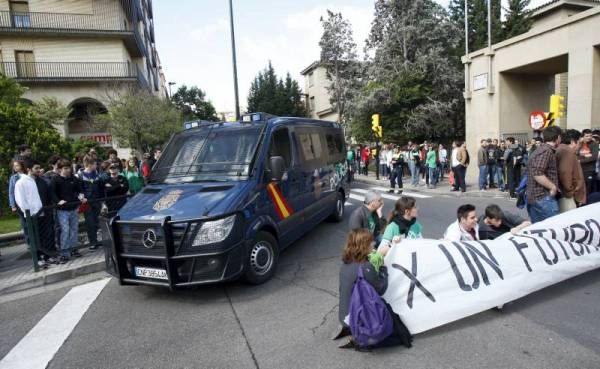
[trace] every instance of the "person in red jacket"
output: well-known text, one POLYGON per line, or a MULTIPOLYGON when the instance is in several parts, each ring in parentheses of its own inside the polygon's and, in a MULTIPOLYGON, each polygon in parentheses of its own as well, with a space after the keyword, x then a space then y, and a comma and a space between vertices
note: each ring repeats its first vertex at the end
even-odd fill
POLYGON ((365 146, 362 151, 361 156, 361 161, 363 164, 363 173, 364 175, 368 175, 368 169, 370 157, 370 150, 368 146, 365 146))

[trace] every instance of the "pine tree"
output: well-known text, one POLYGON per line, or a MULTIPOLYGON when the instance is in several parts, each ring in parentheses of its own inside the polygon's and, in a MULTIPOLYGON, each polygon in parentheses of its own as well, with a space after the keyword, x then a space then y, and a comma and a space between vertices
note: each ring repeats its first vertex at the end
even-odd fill
POLYGON ((530 5, 530 0, 508 0, 508 8, 505 9, 506 13, 506 18, 503 27, 503 38, 508 39, 529 31, 532 24, 532 20, 530 17, 530 13, 525 9, 530 5))
MULTIPOLYGON (((469 52, 478 50, 487 47, 488 43, 487 6, 487 0, 467 0, 468 9, 469 43, 469 52)), ((463 31, 460 37, 461 53, 464 54, 464 0, 452 0, 449 5, 450 18, 455 25, 463 31)), ((503 29, 501 19, 501 0, 491 0, 492 44, 499 42, 503 40, 503 29)))
POLYGON ((302 117, 306 116, 306 109, 302 100, 302 93, 297 82, 290 77, 292 76, 288 73, 285 81, 277 77, 276 73, 270 61, 269 60, 268 66, 263 70, 258 73, 251 84, 247 99, 247 112, 264 112, 282 116, 295 116, 302 117))

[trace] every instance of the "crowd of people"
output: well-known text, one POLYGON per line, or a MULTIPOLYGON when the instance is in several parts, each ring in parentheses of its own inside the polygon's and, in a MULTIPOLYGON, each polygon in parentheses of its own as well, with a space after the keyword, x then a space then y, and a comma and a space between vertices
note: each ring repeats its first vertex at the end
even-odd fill
POLYGON ((51 263, 62 264, 68 262, 71 258, 81 256, 78 250, 79 216, 83 214, 87 236, 87 246, 90 251, 96 251, 100 245, 98 241, 99 217, 102 211, 113 213, 125 203, 128 195, 132 195, 140 191, 150 176, 152 167, 161 155, 161 150, 157 149, 151 154, 145 154, 143 163, 135 157, 121 160, 114 149, 108 150, 106 158, 100 158, 94 149, 77 155, 73 162, 55 155, 49 157, 47 169, 33 157, 31 147, 22 144, 12 162, 12 174, 9 180, 8 200, 11 211, 19 215, 26 243, 31 248, 33 235, 26 219, 27 215, 36 222, 39 238, 37 254, 39 268, 47 268, 51 263))
MULTIPOLYGON (((598 148, 600 140, 600 130, 586 129, 580 132, 572 129, 562 130, 558 127, 549 127, 536 137, 521 143, 513 137, 502 139, 482 139, 477 152, 478 188, 481 192, 493 189, 504 192, 508 192, 511 198, 517 198, 521 182, 527 175, 530 168, 539 164, 534 155, 537 149, 553 145, 552 151, 558 163, 560 178, 555 183, 563 205, 573 207, 587 202, 587 197, 600 191, 600 158, 598 154, 598 148), (557 136, 562 137, 562 141, 549 145, 544 137, 552 132, 557 136), (527 165, 533 160, 533 165, 527 165)), ((442 144, 430 143, 426 141, 420 144, 409 141, 406 145, 384 144, 380 147, 365 145, 348 146, 347 159, 351 180, 355 174, 368 175, 370 169, 376 169, 379 175, 389 180, 390 185, 389 192, 403 193, 404 181, 408 180, 413 188, 425 185, 429 188, 434 188, 447 176, 452 191, 466 192, 466 171, 471 162, 470 155, 465 143, 461 141, 453 141, 450 150, 442 144)))

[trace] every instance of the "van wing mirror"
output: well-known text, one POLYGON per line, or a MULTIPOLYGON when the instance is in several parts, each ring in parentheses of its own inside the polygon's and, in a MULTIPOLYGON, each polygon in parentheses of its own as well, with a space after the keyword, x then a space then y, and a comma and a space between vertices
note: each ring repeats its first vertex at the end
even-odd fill
POLYGON ((270 158, 270 180, 275 181, 280 181, 282 178, 285 171, 285 162, 282 156, 274 156, 270 158))

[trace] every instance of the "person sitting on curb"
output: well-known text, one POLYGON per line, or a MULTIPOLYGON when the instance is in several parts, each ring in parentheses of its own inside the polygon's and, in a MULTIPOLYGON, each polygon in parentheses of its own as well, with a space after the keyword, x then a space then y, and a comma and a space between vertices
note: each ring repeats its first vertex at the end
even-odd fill
POLYGON ((491 204, 486 207, 484 216, 480 217, 479 222, 479 236, 482 241, 487 239, 491 240, 494 239, 505 233, 509 232, 516 234, 526 227, 532 224, 531 223, 518 215, 503 211, 497 204, 491 204))
POLYGON ((370 190, 365 195, 364 204, 353 211, 350 217, 349 225, 350 230, 363 229, 369 230, 373 236, 374 241, 379 243, 381 229, 383 229, 385 225, 385 220, 383 216, 383 209, 384 203, 380 192, 374 190, 370 190))
POLYGON ((447 241, 468 241, 479 240, 479 231, 475 206, 468 204, 460 206, 457 210, 457 220, 448 226, 445 232, 443 239, 447 241))
POLYGON ((398 244, 402 239, 407 238, 411 239, 422 238, 422 225, 417 221, 418 209, 414 197, 403 196, 395 202, 394 210, 388 216, 387 225, 378 248, 379 253, 385 256, 392 246, 398 244))

